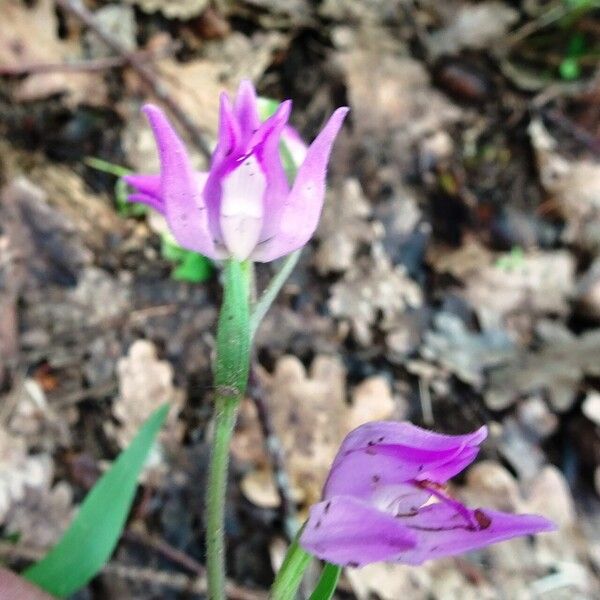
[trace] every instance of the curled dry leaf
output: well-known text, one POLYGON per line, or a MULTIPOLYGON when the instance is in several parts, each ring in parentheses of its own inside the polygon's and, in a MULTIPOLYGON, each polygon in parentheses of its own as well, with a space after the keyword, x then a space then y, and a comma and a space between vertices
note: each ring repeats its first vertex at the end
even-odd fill
POLYGON ((409 278, 402 266, 393 266, 379 245, 374 245, 371 256, 357 262, 352 269, 347 271, 343 279, 332 286, 332 294, 328 305, 334 317, 349 319, 357 341, 364 346, 371 344, 373 338, 372 327, 376 325, 384 332, 391 333, 398 327, 402 327, 401 318, 407 309, 420 307, 422 300, 421 288, 409 278), (382 317, 379 322, 380 313, 382 317))
POLYGON ((108 433, 115 438, 121 448, 127 447, 143 423, 156 409, 165 404, 170 404, 171 410, 166 425, 162 432, 162 439, 179 440, 182 432, 177 422, 177 417, 183 402, 183 393, 173 386, 173 369, 169 361, 158 360, 155 345, 147 340, 137 340, 130 348, 127 356, 120 359, 117 364, 117 374, 119 386, 119 394, 113 405, 113 413, 119 424, 107 423, 105 427, 108 433))

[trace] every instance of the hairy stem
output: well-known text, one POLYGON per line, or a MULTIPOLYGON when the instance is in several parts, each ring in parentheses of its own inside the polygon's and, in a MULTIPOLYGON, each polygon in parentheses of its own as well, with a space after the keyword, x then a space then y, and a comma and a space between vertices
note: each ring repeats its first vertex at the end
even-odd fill
POLYGON ((224 512, 229 459, 229 447, 235 424, 238 406, 245 392, 248 379, 251 345, 249 315, 249 295, 251 267, 250 263, 227 260, 224 270, 224 292, 217 330, 217 351, 215 375, 216 396, 215 401, 214 432, 206 493, 206 528, 208 596, 210 600, 225 600, 225 555, 224 512))

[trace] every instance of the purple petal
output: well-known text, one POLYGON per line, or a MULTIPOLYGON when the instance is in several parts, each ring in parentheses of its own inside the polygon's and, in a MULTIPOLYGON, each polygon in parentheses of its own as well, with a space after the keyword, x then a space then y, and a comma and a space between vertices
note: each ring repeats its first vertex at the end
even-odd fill
POLYGON ((463 507, 469 514, 474 525, 468 523, 464 516, 449 504, 437 503, 422 508, 417 515, 402 517, 397 519, 417 536, 417 544, 410 550, 400 552, 393 560, 409 564, 420 564, 427 560, 462 553, 516 537, 556 530, 555 524, 538 515, 514 515, 486 509, 469 510, 463 507))
POLYGON ((443 483, 470 464, 478 453, 478 444, 487 436, 487 429, 483 428, 471 434, 459 436, 449 436, 426 431, 409 423, 387 422, 375 422, 358 427, 346 437, 334 461, 324 489, 324 497, 329 498, 336 495, 347 494, 367 499, 384 487, 394 486, 416 480, 429 480, 439 483, 443 483), (355 473, 361 473, 362 477, 356 477, 355 473))
POLYGON ((260 120, 258 110, 256 93, 253 84, 248 80, 242 80, 239 86, 234 105, 234 112, 240 128, 242 144, 247 144, 251 137, 260 126, 260 120))
POLYGON ((139 203, 144 204, 149 207, 164 215, 164 205, 162 199, 158 198, 148 195, 140 193, 132 193, 127 196, 127 201, 131 203, 139 203))
POLYGON ((160 197, 161 179, 159 174, 148 174, 134 173, 123 177, 123 179, 127 184, 135 189, 137 193, 153 197, 158 201, 162 202, 160 197))
POLYGON ((260 241, 267 240, 276 235, 285 201, 289 193, 289 188, 286 174, 281 160, 280 147, 281 136, 290 114, 292 105, 291 101, 284 101, 277 110, 261 127, 254 137, 251 143, 256 144, 255 149, 262 169, 267 179, 267 187, 264 197, 264 218, 260 237, 260 241))
POLYGON ((333 143, 349 109, 344 107, 337 109, 309 148, 305 159, 299 169, 291 191, 280 214, 277 234, 260 245, 253 255, 253 259, 260 262, 267 262, 285 255, 301 247, 308 242, 317 226, 324 200, 326 177, 326 168, 333 143))
POLYGON ((215 258, 215 246, 208 226, 208 213, 203 201, 202 189, 199 185, 199 176, 192 169, 185 147, 161 110, 153 105, 146 105, 143 109, 150 123, 157 143, 161 167, 161 196, 163 200, 166 219, 173 234, 179 244, 183 247, 200 253, 211 258, 215 258))
POLYGON ((251 154, 244 159, 237 168, 230 172, 222 181, 222 193, 220 211, 220 223, 223 242, 230 255, 241 261, 246 260, 258 243, 263 222, 264 206, 264 198, 267 181, 255 155, 251 154))
POLYGON ((401 553, 414 548, 417 535, 406 528, 401 520, 378 510, 368 504, 347 496, 340 496, 311 506, 309 518, 299 540, 302 547, 319 558, 338 564, 358 567, 372 562, 389 560, 401 553))

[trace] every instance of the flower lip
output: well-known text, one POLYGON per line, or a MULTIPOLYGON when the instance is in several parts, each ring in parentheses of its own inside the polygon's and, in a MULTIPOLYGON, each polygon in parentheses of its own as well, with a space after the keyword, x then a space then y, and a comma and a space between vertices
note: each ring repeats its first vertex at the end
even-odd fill
POLYGON ((554 524, 539 515, 513 515, 484 508, 470 509, 448 494, 444 485, 448 478, 464 469, 476 456, 479 445, 488 432, 485 428, 463 436, 447 436, 427 431, 406 423, 383 422, 364 425, 349 434, 338 452, 324 490, 324 500, 312 508, 299 542, 305 549, 322 559, 349 566, 360 566, 382 560, 387 560, 409 564, 419 564, 427 560, 464 552, 515 537, 554 530, 554 524), (399 545, 412 538, 415 543, 397 551, 388 535, 395 536, 399 545), (395 521, 393 526, 387 521, 390 517, 395 521))

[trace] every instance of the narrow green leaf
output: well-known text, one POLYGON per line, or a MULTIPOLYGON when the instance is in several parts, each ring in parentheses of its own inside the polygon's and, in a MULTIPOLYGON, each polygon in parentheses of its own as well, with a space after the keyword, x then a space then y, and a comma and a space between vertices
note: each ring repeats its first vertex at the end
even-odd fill
POLYGON ((277 574, 271 590, 270 596, 271 600, 294 600, 304 575, 304 573, 313 557, 301 547, 298 541, 303 529, 301 528, 289 548, 283 563, 277 574))
POLYGON ((330 600, 334 593, 341 573, 342 567, 329 563, 325 563, 318 583, 309 600, 330 600))
POLYGON ((111 467, 98 481, 87 495, 74 520, 57 545, 40 561, 27 569, 22 576, 58 598, 69 596, 82 587, 99 572, 110 557, 120 537, 133 501, 139 475, 145 463, 156 436, 168 413, 168 405, 164 405, 150 416, 131 443, 118 457, 111 467))

